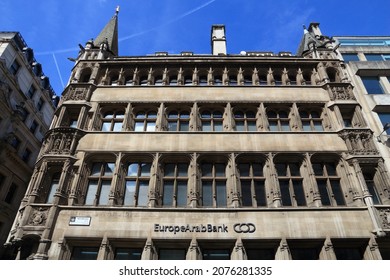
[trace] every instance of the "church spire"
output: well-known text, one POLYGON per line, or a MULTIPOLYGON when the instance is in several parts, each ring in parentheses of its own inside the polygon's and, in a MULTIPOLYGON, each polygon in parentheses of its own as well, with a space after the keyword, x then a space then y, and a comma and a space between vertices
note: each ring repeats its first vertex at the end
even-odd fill
POLYGON ((114 56, 118 56, 118 21, 119 5, 116 9, 116 10, 115 14, 102 30, 99 35, 98 35, 94 41, 94 45, 107 50, 111 52, 114 56))

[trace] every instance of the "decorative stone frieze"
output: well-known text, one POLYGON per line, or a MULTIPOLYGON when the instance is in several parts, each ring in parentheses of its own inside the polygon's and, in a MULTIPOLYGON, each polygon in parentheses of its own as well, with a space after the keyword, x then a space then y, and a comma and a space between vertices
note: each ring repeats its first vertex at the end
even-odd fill
POLYGON ((325 87, 328 91, 330 98, 332 101, 343 100, 356 100, 355 96, 354 96, 352 87, 349 83, 343 84, 345 83, 333 83, 329 84, 328 82, 325 87))
POLYGON ((65 127, 56 128, 51 130, 46 134, 39 157, 44 156, 42 155, 48 154, 73 155, 79 141, 85 134, 83 131, 75 128, 65 127))
POLYGON ((371 130, 367 129, 346 129, 339 131, 339 135, 346 143, 348 150, 349 155, 377 155, 378 152, 373 141, 373 134, 371 130))
POLYGON ((95 86, 91 85, 82 85, 78 84, 77 86, 72 86, 74 85, 69 86, 67 90, 64 93, 61 100, 66 101, 70 100, 77 101, 81 101, 85 100, 88 101, 95 86))

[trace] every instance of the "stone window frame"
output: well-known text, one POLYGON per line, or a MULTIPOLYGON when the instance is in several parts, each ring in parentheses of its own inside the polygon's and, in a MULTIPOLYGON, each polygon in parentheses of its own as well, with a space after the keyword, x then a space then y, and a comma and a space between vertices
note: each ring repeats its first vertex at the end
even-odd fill
POLYGON ((246 155, 241 155, 235 160, 236 165, 236 169, 239 186, 240 200, 240 207, 266 207, 270 204, 269 197, 269 190, 266 182, 268 178, 266 170, 267 161, 264 155, 259 154, 255 156, 254 155, 246 155), (251 205, 244 205, 243 201, 245 193, 243 189, 243 180, 250 183, 249 187, 250 189, 245 196, 249 196, 251 201, 251 205), (264 205, 259 205, 258 200, 258 195, 259 193, 255 186, 259 186, 263 188, 263 193, 264 205), (239 165, 249 165, 249 174, 245 176, 242 173, 242 167, 239 165), (254 166, 256 164, 261 166, 261 174, 254 172, 254 166), (261 185, 256 185, 256 182, 261 182, 261 185))
POLYGON ((258 113, 258 109, 255 105, 251 104, 249 105, 239 104, 235 104, 232 109, 232 117, 234 124, 234 131, 241 132, 253 132, 258 131, 257 129, 258 117, 259 119, 258 113), (239 126, 236 124, 240 122, 243 123, 243 129, 238 131, 237 127, 239 126), (242 117, 238 117, 237 115, 237 111, 241 111, 242 113, 242 117), (253 112, 253 117, 247 116, 248 112, 253 112), (249 129, 253 124, 254 126, 254 130, 249 129))
POLYGON ((218 104, 210 105, 212 104, 201 104, 198 109, 198 112, 200 124, 199 127, 200 127, 200 131, 209 132, 221 132, 225 130, 224 127, 224 121, 226 120, 224 112, 225 112, 226 105, 218 104), (210 123, 210 130, 204 130, 203 125, 206 123, 210 123), (217 113, 222 113, 219 115, 222 117, 216 117, 213 115, 217 112, 217 113), (210 112, 209 116, 206 115, 205 112, 210 112), (215 130, 216 127, 221 129, 219 130, 215 130))
POLYGON ((325 131, 324 118, 324 107, 320 107, 319 105, 308 104, 304 104, 300 103, 301 104, 297 104, 299 116, 301 124, 301 129, 306 132, 310 131, 314 131, 319 132, 325 131), (303 115, 303 111, 307 113, 307 115, 303 115), (305 130, 305 126, 306 127, 310 128, 307 130, 305 130), (316 128, 321 127, 320 130, 316 128), (317 113, 314 116, 313 113, 317 113))
POLYGON ((158 127, 159 106, 158 108, 157 104, 154 108, 152 105, 140 105, 134 104, 134 106, 132 109, 132 115, 133 129, 131 129, 135 132, 150 132, 157 131, 158 127), (149 125, 154 123, 154 130, 149 130, 149 125), (141 126, 142 124, 142 128, 141 130, 141 126))
POLYGON ((165 107, 165 111, 166 127, 166 131, 175 132, 175 131, 180 132, 190 131, 190 124, 192 116, 191 115, 192 107, 189 105, 184 104, 180 105, 170 104, 165 107), (171 128, 170 124, 172 123, 176 123, 176 130, 171 130, 171 128), (181 128, 183 124, 187 125, 187 129, 182 130, 181 128), (176 117, 172 116, 171 117, 172 113, 173 112, 177 111, 176 117), (187 116, 183 113, 188 113, 188 117, 182 117, 184 116, 182 115, 187 116))
POLYGON ((123 127, 125 122, 126 114, 126 108, 125 107, 123 108, 118 108, 114 109, 104 108, 104 111, 102 111, 101 116, 101 131, 104 132, 116 132, 123 131, 123 127), (119 125, 120 127, 117 126, 119 125))

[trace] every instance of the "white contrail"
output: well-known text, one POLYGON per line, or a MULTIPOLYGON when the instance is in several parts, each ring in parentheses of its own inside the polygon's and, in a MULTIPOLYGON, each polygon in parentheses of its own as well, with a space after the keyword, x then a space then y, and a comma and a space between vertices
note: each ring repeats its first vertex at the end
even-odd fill
MULTIPOLYGON (((132 38, 143 35, 147 33, 158 29, 164 26, 171 24, 184 18, 208 6, 218 0, 211 0, 207 2, 172 19, 159 25, 146 30, 135 33, 118 39, 119 42, 121 42, 129 39, 132 38)), ((71 52, 80 50, 78 49, 80 48, 70 48, 66 49, 62 49, 53 51, 48 51, 35 53, 35 55, 46 55, 55 54, 71 52)))
POLYGON ((192 14, 218 0, 211 0, 195 8, 176 17, 158 26, 153 27, 149 29, 127 36, 121 38, 117 41, 121 42, 144 34, 158 29, 162 27, 173 23, 192 14))
POLYGON ((60 71, 56 58, 54 53, 52 53, 53 58, 56 66, 59 77, 61 82, 62 88, 66 88, 64 86, 64 84, 60 71))

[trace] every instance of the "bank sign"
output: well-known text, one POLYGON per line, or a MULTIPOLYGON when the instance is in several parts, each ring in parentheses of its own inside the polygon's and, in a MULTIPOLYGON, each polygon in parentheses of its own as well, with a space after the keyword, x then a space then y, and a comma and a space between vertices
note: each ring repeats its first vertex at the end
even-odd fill
POLYGON ((237 233, 253 233, 257 230, 253 223, 235 223, 231 228, 227 225, 223 224, 206 224, 192 225, 188 224, 184 225, 168 225, 154 224, 154 232, 171 233, 175 234, 180 233, 188 233, 186 232, 192 233, 196 232, 197 233, 228 233, 232 230, 237 233))

